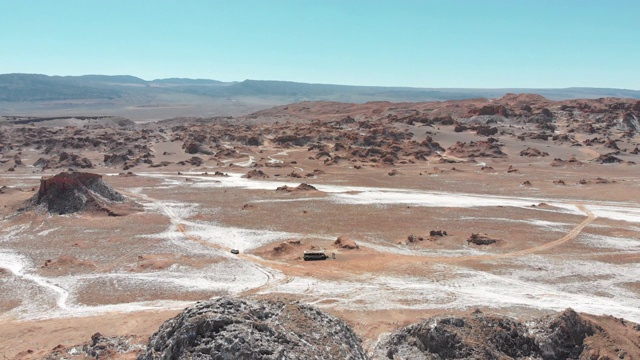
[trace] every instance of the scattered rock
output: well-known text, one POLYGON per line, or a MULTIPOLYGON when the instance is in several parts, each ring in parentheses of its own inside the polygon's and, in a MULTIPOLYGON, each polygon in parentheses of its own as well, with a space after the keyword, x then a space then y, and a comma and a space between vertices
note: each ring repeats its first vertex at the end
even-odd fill
POLYGON ((442 230, 431 230, 430 232, 430 236, 433 237, 437 237, 448 236, 447 232, 442 230))
POLYGON ((335 240, 334 244, 338 247, 344 249, 359 249, 359 247, 356 243, 356 242, 344 236, 340 236, 335 240))
POLYGON ((467 240, 468 243, 471 243, 477 245, 488 245, 495 244, 501 242, 502 242, 502 240, 489 237, 487 234, 483 233, 472 233, 472 234, 467 240))
POLYGON ((289 192, 287 193, 296 192, 302 192, 315 191, 319 191, 315 187, 305 183, 302 183, 296 187, 290 187, 286 185, 277 188, 276 191, 279 192, 289 192))
POLYGON ((602 154, 597 158, 593 160, 595 162, 601 164, 617 164, 622 162, 624 161, 610 154, 602 154))
POLYGON ((502 145, 496 138, 489 138, 485 141, 478 141, 476 142, 472 141, 468 143, 459 141, 455 144, 447 149, 447 153, 453 156, 460 157, 477 157, 502 158, 507 156, 501 149, 502 145))
POLYGON ((530 147, 526 148, 528 149, 522 150, 519 154, 520 156, 535 157, 542 157, 549 156, 548 152, 543 152, 536 148, 530 147))
POLYGON ((583 164, 582 162, 578 160, 574 157, 573 157, 566 161, 559 158, 554 158, 550 165, 553 167, 557 167, 570 165, 577 166, 582 166, 583 164))
POLYGON ((261 170, 255 169, 253 170, 251 170, 246 174, 242 176, 243 178, 252 179, 265 179, 269 178, 269 176, 261 170))

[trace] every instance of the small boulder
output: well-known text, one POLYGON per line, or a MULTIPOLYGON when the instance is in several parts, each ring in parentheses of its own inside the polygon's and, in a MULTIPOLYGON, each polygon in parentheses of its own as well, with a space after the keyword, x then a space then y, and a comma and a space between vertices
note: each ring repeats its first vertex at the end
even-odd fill
POLYGON ((339 236, 335 242, 333 243, 338 247, 344 249, 350 249, 348 250, 355 249, 359 249, 359 247, 356 243, 356 242, 344 236, 339 236))

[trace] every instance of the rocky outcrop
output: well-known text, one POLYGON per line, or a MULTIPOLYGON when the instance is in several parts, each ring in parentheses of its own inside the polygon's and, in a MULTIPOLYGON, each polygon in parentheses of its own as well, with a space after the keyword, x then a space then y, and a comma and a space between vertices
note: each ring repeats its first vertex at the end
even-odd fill
POLYGON ((507 155, 501 150, 502 144, 492 137, 485 141, 478 141, 476 142, 472 141, 468 143, 459 141, 447 149, 447 154, 458 157, 482 157, 497 158, 506 157, 507 155))
POLYGON ((94 166, 90 160, 73 153, 61 152, 58 157, 46 158, 39 158, 33 165, 34 167, 39 168, 43 170, 55 168, 93 168, 94 166))
POLYGON ((103 181, 101 175, 97 174, 81 172, 63 172, 51 177, 43 177, 37 194, 27 201, 23 210, 34 208, 42 208, 53 214, 62 214, 73 213, 82 211, 105 212, 111 216, 123 215, 134 208, 128 206, 126 210, 124 205, 133 205, 132 203, 126 204, 123 196, 103 181))
POLYGON ((476 311, 474 315, 462 318, 457 317, 435 318, 422 321, 399 330, 382 340, 376 347, 372 355, 372 359, 482 359, 523 358, 536 354, 538 350, 534 339, 528 335, 528 329, 522 324, 507 318, 488 316, 476 311))
MULTIPOLYGON (((505 317, 486 315, 477 310, 469 316, 455 317, 431 318, 396 331, 380 341, 371 355, 371 359, 540 359, 545 360, 568 359, 597 359, 630 358, 618 343, 620 337, 611 333, 571 309, 568 309, 561 313, 524 323, 505 317)), ((616 323, 615 327, 623 328, 626 337, 638 339, 639 331, 623 322, 616 323)))
POLYGON ((172 319, 164 323, 156 333, 151 336, 146 352, 138 357, 139 360, 166 359, 336 359, 368 359, 356 334, 341 320, 309 306, 286 301, 249 300, 223 297, 218 299, 198 303, 172 319))
POLYGON ((541 321, 536 327, 538 345, 540 354, 543 359, 563 359, 592 358, 582 356, 585 351, 584 342, 585 338, 594 335, 595 332, 602 329, 581 317, 572 309, 567 309, 561 314, 544 318, 541 321))
POLYGON ((206 146, 200 143, 196 142, 185 142, 187 143, 183 144, 183 148, 187 154, 196 154, 213 155, 213 151, 209 150, 206 146))
POLYGON ((616 164, 624 162, 620 158, 616 157, 611 154, 603 154, 593 160, 595 162, 601 164, 616 164))

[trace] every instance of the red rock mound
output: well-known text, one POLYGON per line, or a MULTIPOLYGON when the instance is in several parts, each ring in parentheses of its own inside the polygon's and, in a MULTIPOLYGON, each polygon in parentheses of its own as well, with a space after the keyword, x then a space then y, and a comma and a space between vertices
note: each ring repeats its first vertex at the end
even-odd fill
POLYGON ((84 211, 105 212, 111 216, 124 215, 137 208, 134 203, 125 203, 125 198, 102 180, 102 176, 97 174, 81 172, 63 172, 51 177, 42 177, 39 192, 28 200, 23 210, 34 208, 43 208, 51 214, 64 214, 84 211))

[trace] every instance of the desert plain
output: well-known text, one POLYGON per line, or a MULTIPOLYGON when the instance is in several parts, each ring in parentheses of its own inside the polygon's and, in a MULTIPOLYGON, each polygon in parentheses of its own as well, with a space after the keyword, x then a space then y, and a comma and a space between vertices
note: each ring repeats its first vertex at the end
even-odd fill
MULTIPOLYGON (((141 348, 161 324, 195 302, 223 295, 292 299, 318 307, 345 320, 370 350, 384 334, 429 316, 467 314, 475 310, 526 320, 570 308, 585 314, 612 333, 610 341, 638 340, 610 324, 620 318, 640 323, 640 181, 638 177, 640 101, 614 98, 553 101, 535 95, 509 94, 501 98, 421 103, 365 103, 306 102, 272 108, 245 116, 216 118, 176 118, 151 122, 136 122, 117 117, 68 116, 51 118, 4 116, 0 126, 0 354, 4 358, 41 358, 57 349, 68 349, 88 341, 93 333, 127 337, 141 348), (47 204, 32 205, 44 178, 71 171, 95 173, 126 199, 120 204, 64 214, 47 211, 47 204), (309 251, 323 251, 330 257, 323 261, 303 261, 303 253, 309 251)), ((129 352, 120 358, 135 358, 129 352)))

